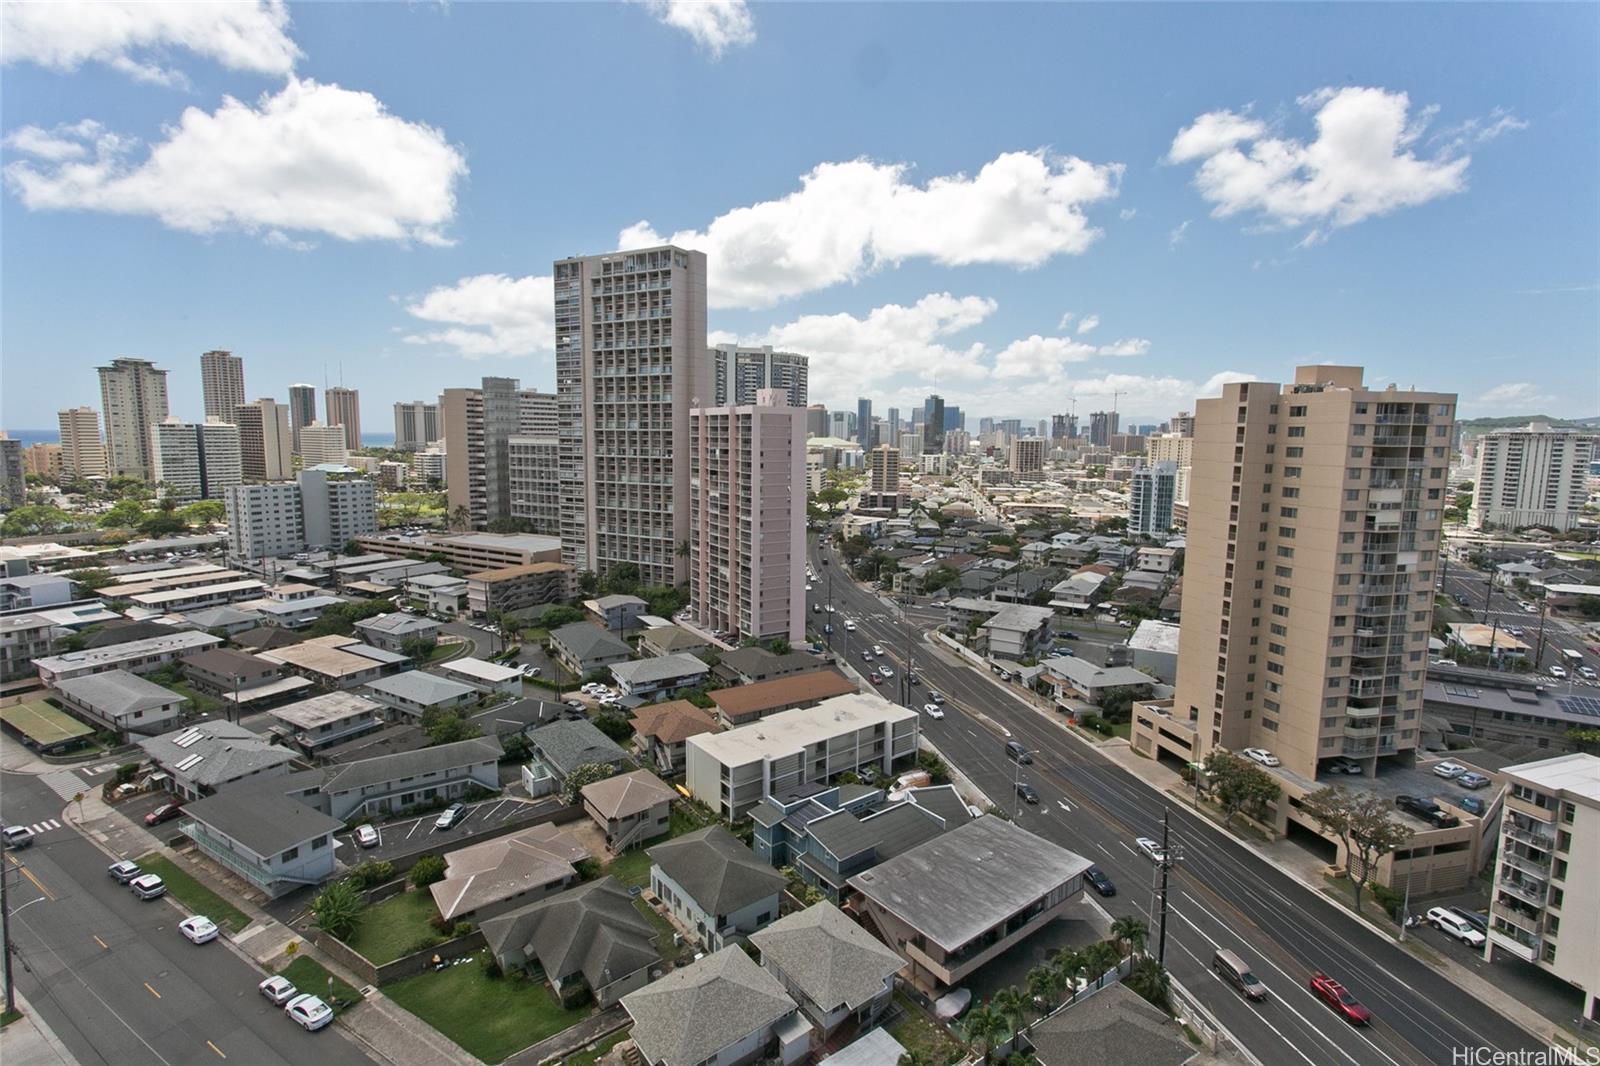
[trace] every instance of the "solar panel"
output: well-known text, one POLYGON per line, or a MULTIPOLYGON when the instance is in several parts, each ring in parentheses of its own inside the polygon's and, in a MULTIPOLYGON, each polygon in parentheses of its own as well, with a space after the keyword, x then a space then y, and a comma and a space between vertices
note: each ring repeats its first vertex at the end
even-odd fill
POLYGON ((1459 685, 1445 684, 1442 689, 1449 695, 1464 698, 1477 699, 1481 694, 1481 689, 1464 687, 1459 685))
POLYGON ((201 739, 204 734, 197 728, 193 728, 174 739, 173 743, 181 748, 186 748, 201 739))
POLYGON ((204 755, 196 754, 185 758, 175 765, 176 770, 182 772, 186 772, 194 767, 204 759, 204 755))
POLYGON ((1588 696, 1558 696, 1557 702, 1561 709, 1570 713, 1600 718, 1600 698, 1588 696))

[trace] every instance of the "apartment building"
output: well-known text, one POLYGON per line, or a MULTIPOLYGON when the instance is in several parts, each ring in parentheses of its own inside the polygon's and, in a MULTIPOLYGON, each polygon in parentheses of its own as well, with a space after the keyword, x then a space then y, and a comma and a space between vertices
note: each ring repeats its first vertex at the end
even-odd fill
POLYGON ((242 479, 249 481, 278 481, 293 477, 292 457, 293 443, 288 407, 269 398, 262 398, 250 403, 241 403, 235 407, 231 419, 238 427, 240 447, 242 479))
POLYGON ((442 447, 429 447, 414 453, 411 458, 411 473, 424 482, 432 482, 442 487, 447 481, 446 458, 442 447))
POLYGON ((922 427, 923 451, 936 453, 944 451, 945 423, 945 406, 943 398, 937 395, 930 395, 924 402, 922 427))
POLYGON ((411 537, 389 534, 363 536, 358 542, 362 550, 402 558, 440 554, 448 566, 461 571, 470 572, 541 562, 560 562, 562 544, 557 538, 527 534, 453 533, 449 534, 427 534, 411 537))
MULTIPOLYGON (((1379 759, 1412 765, 1417 749, 1455 395, 1446 393, 1367 389, 1360 367, 1319 365, 1298 367, 1293 383, 1233 383, 1197 404, 1179 665, 1172 717, 1192 724, 1198 760, 1215 748, 1270 748, 1293 773, 1314 779, 1323 761, 1340 756, 1358 761, 1371 776, 1379 759)), ((1151 753, 1152 737, 1134 737, 1134 749, 1151 753)))
POLYGON ((808 401, 808 357, 790 352, 774 351, 771 346, 745 347, 730 343, 716 346, 710 349, 715 386, 713 392, 712 406, 745 406, 755 403, 757 392, 763 389, 779 389, 787 393, 789 405, 805 408, 808 401))
POLYGON ((316 422, 315 386, 309 384, 302 383, 289 386, 289 410, 293 450, 297 454, 301 454, 301 432, 303 428, 316 422))
POLYGON ((872 449, 869 456, 869 491, 873 494, 896 494, 900 491, 901 455, 899 448, 886 445, 872 449))
POLYGON ((442 438, 439 404, 418 400, 406 402, 397 402, 393 405, 395 426, 395 449, 407 451, 419 451, 432 442, 442 438))
POLYGON ((571 568, 558 562, 538 562, 476 572, 466 575, 469 610, 476 616, 485 617, 497 614, 516 614, 535 611, 562 601, 570 594, 571 568))
POLYGON ((61 442, 63 474, 73 477, 97 477, 106 475, 106 450, 101 434, 99 413, 91 407, 80 406, 58 411, 58 423, 61 442))
POLYGON ((448 389, 440 396, 444 427, 448 511, 452 514, 465 507, 473 529, 485 530, 491 521, 512 517, 509 457, 509 439, 519 432, 521 413, 520 384, 515 378, 484 377, 479 388, 448 389))
POLYGON ((377 533, 376 488, 368 478, 305 469, 294 482, 235 485, 224 495, 232 556, 243 559, 280 558, 315 548, 340 548, 351 540, 377 533))
POLYGON ((359 391, 341 386, 326 388, 324 399, 327 425, 341 427, 344 434, 344 444, 347 450, 354 451, 361 448, 360 428, 359 391))
POLYGON ((804 639, 805 455, 803 409, 789 405, 780 389, 759 390, 756 405, 690 410, 689 415, 689 575, 691 612, 700 624, 710 630, 743 637, 780 637, 796 643, 804 639))
POLYGON ((1490 911, 1487 959, 1503 952, 1541 967, 1582 991, 1584 1019, 1600 1022, 1600 885, 1592 875, 1600 866, 1600 757, 1579 753, 1503 768, 1510 788, 1503 817, 1490 911))
POLYGON ((1009 462, 1009 469, 1015 474, 1036 474, 1043 471, 1047 441, 1041 437, 1015 439, 1011 444, 1009 462))
MULTIPOLYGON (((1186 507, 1189 499, 1189 485, 1193 456, 1193 436, 1169 433, 1150 437, 1145 442, 1146 455, 1151 466, 1165 461, 1173 463, 1175 468, 1174 499, 1175 504, 1186 507)), ((1192 416, 1185 415, 1189 420, 1187 424, 1192 428, 1192 416)))
POLYGON ((1120 421, 1118 413, 1100 411, 1090 413, 1089 434, 1089 442, 1092 446, 1103 447, 1108 447, 1110 443, 1110 438, 1118 433, 1120 421))
POLYGON ((1127 531, 1131 536, 1158 537, 1170 532, 1173 524, 1173 510, 1176 494, 1177 468, 1173 462, 1164 461, 1148 466, 1140 466, 1134 470, 1129 483, 1128 507, 1129 511, 1127 531))
POLYGON ((100 384, 106 432, 107 473, 113 476, 151 480, 154 466, 150 428, 168 417, 167 371, 158 369, 151 361, 118 357, 110 365, 97 368, 100 384))
POLYGON ((665 245, 655 248, 560 260, 554 264, 557 390, 560 420, 561 535, 565 562, 577 569, 603 573, 620 563, 637 563, 645 585, 676 585, 685 579, 689 562, 677 549, 689 538, 689 465, 676 459, 689 454, 689 409, 715 394, 706 340, 706 256, 702 253, 665 245))
POLYGON ((299 452, 306 467, 325 464, 344 465, 348 459, 348 450, 346 444, 346 432, 344 427, 325 425, 317 421, 301 426, 297 435, 299 452))
POLYGON ((223 349, 204 352, 200 357, 201 365, 204 414, 207 419, 232 422, 235 410, 246 402, 242 359, 223 349))
POLYGON ((150 427, 152 464, 152 479, 157 483, 160 494, 180 499, 208 499, 222 497, 227 489, 242 482, 242 459, 239 427, 231 422, 222 422, 211 419, 199 424, 182 422, 175 418, 169 418, 150 427))
POLYGON ((559 414, 558 398, 555 394, 541 392, 535 389, 523 389, 518 392, 518 422, 516 431, 519 435, 549 438, 558 436, 559 414))
POLYGON ((1477 441, 1477 479, 1468 522, 1473 529, 1513 529, 1541 525, 1563 533, 1574 528, 1588 499, 1587 479, 1591 462, 1595 459, 1600 437, 1543 423, 1533 423, 1524 428, 1495 430, 1484 434, 1477 441))
POLYGON ((22 507, 26 500, 26 474, 23 461, 23 448, 21 442, 0 431, 0 508, 22 507))
POLYGON ((511 436, 507 443, 508 473, 511 517, 524 521, 529 532, 540 535, 559 536, 561 531, 560 443, 557 434, 545 436, 511 436))

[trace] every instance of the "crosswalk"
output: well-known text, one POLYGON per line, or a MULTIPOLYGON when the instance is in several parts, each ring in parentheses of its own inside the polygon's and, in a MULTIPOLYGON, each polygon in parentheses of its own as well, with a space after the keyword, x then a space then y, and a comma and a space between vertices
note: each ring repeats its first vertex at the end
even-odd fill
POLYGON ((29 825, 26 827, 36 836, 48 831, 63 828, 62 823, 57 819, 50 819, 29 825))
POLYGON ((42 775, 40 779, 43 783, 62 798, 69 801, 79 794, 88 791, 88 786, 76 773, 69 771, 58 771, 42 775))

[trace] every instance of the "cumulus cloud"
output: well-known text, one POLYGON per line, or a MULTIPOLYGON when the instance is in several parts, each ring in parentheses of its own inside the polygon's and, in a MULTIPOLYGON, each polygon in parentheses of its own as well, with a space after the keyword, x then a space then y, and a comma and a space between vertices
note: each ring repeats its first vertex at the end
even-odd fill
POLYGON ((1037 151, 1004 153, 974 174, 936 177, 921 186, 909 180, 908 166, 860 160, 820 164, 801 178, 801 188, 780 198, 734 209, 712 220, 703 230, 683 230, 664 237, 646 220, 629 227, 619 235, 619 247, 629 248, 669 242, 708 253, 709 299, 713 307, 763 308, 784 299, 862 277, 882 267, 921 258, 946 266, 1000 264, 1022 268, 1038 266, 1057 256, 1083 254, 1102 233, 1088 222, 1086 207, 1117 196, 1122 167, 1037 151))
POLYGON ((638 0, 659 22, 685 32, 714 59, 718 59, 728 48, 751 44, 756 38, 753 18, 745 0, 638 0))
POLYGON ((1299 99, 1300 106, 1313 114, 1316 137, 1310 142, 1278 134, 1269 124, 1249 114, 1223 110, 1202 115, 1175 136, 1166 158, 1172 164, 1198 163, 1194 183, 1201 196, 1213 205, 1212 216, 1220 218, 1249 213, 1276 228, 1309 228, 1304 243, 1315 243, 1333 230, 1463 191, 1470 157, 1459 153, 1465 148, 1521 126, 1507 111, 1457 127, 1429 157, 1421 157, 1415 149, 1437 109, 1424 107, 1412 116, 1408 94, 1377 88, 1324 88, 1299 99))
POLYGON ((47 2, 19 2, 0 5, 0 62, 30 62, 54 71, 71 72, 90 62, 104 64, 145 82, 170 85, 187 85, 185 75, 165 63, 170 52, 182 50, 207 58, 230 69, 268 75, 289 75, 301 53, 287 33, 290 19, 282 0, 208 2, 204 0, 124 2, 97 2, 93 0, 51 0, 47 2))
POLYGON ((551 276, 514 278, 503 274, 485 274, 464 278, 451 285, 437 287, 405 306, 408 313, 418 319, 445 327, 404 336, 405 343, 450 349, 456 354, 475 359, 492 356, 522 356, 551 351, 554 341, 553 284, 551 276))
POLYGON ((1100 317, 1096 314, 1090 314, 1083 317, 1079 322, 1076 331, 1079 334, 1085 334, 1097 328, 1100 323, 1100 317))
POLYGON ((1542 390, 1540 386, 1527 382, 1502 383, 1490 388, 1478 397, 1476 406, 1483 409, 1496 410, 1526 409, 1530 406, 1552 402, 1555 398, 1542 390))
POLYGON ((215 113, 192 107, 163 132, 166 138, 141 154, 138 141, 112 133, 92 122, 46 131, 26 126, 6 142, 31 157, 5 166, 6 183, 30 210, 80 210, 155 217, 170 228, 204 234, 233 231, 262 235, 320 234, 343 240, 390 240, 450 244, 444 231, 456 211, 456 184, 468 173, 465 157, 439 130, 394 116, 372 94, 291 77, 282 90, 262 95, 255 107, 227 96, 215 113))

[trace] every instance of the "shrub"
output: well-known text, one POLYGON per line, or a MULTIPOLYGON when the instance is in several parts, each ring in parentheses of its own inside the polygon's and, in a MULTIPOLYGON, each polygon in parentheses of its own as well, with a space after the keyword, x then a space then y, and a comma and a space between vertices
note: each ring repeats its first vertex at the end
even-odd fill
POLYGON ((409 874, 410 883, 417 889, 422 889, 444 878, 446 871, 446 862, 441 856, 434 854, 427 854, 418 859, 409 874))
POLYGON ((485 951, 480 960, 480 968, 485 977, 491 980, 500 980, 506 975, 499 962, 491 951, 485 951))
POLYGON ((118 766, 115 771, 114 782, 119 785, 128 782, 138 773, 139 767, 139 763, 126 763, 118 766))
POLYGON ((464 921, 455 923, 451 930, 451 936, 457 938, 467 936, 475 930, 476 926, 471 922, 464 921))
POLYGON ((312 904, 313 920, 318 927, 338 939, 346 941, 365 915, 366 903, 356 885, 347 879, 332 883, 316 897, 312 904))
POLYGON ((385 860, 367 860, 354 867, 347 876, 360 888, 367 889, 384 883, 395 878, 395 869, 393 863, 385 860))
POLYGON ((408 948, 403 954, 410 955, 430 950, 436 947, 443 942, 444 938, 436 935, 422 937, 408 948))
POLYGON ((582 881, 586 882, 594 880, 600 876, 602 868, 598 859, 591 857, 580 860, 575 865, 575 869, 578 873, 582 881))

